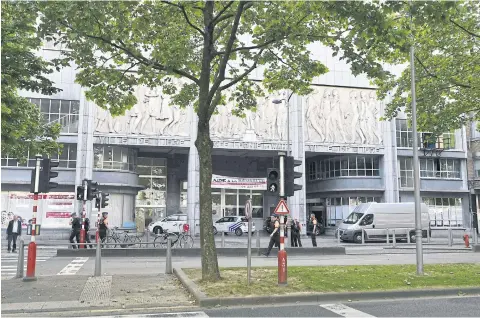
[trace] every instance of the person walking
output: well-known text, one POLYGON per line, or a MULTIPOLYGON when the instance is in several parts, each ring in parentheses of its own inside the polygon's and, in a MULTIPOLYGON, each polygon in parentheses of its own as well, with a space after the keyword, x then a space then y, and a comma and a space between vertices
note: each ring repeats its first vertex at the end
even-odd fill
POLYGON ((292 222, 292 247, 302 247, 302 245, 300 237, 301 230, 301 226, 297 218, 292 222))
MULTIPOLYGON (((77 244, 80 243, 80 235, 81 223, 76 213, 72 213, 70 222, 69 222, 72 227, 71 233, 69 239, 70 243, 74 243, 74 238, 76 238, 77 244)), ((72 245, 72 249, 76 249, 77 246, 76 245, 72 245)))
POLYGON ((312 213, 311 216, 311 221, 313 225, 312 233, 311 234, 311 238, 313 247, 317 247, 316 237, 317 225, 318 224, 317 220, 315 216, 316 215, 312 213))
POLYGON ((274 222, 274 229, 272 233, 270 235, 270 240, 268 248, 266 253, 263 253, 264 256, 268 257, 274 245, 278 246, 278 249, 280 249, 280 239, 279 241, 280 235, 280 225, 278 217, 274 216, 272 216, 272 222, 274 222))
POLYGON ((21 220, 19 220, 18 216, 16 215, 15 214, 13 219, 9 221, 7 228, 8 253, 11 251, 16 254, 16 245, 17 237, 21 235, 22 227, 21 220), (11 250, 11 244, 13 240, 13 247, 11 250))
POLYGON ((100 240, 102 243, 105 239, 107 235, 108 225, 108 213, 103 211, 102 216, 99 222, 99 234, 100 240))
POLYGON ((93 249, 93 245, 91 244, 90 237, 88 233, 88 232, 90 229, 90 222, 89 218, 85 218, 84 220, 85 236, 85 242, 88 243, 83 246, 85 247, 83 248, 87 248, 87 244, 88 244, 91 246, 89 247, 93 249))

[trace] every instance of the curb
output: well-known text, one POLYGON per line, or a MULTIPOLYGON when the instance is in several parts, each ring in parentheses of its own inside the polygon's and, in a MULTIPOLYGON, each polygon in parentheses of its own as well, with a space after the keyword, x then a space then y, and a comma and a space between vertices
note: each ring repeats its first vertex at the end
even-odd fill
POLYGON ((201 307, 230 306, 255 305, 264 305, 276 303, 315 302, 337 302, 367 300, 377 300, 411 298, 422 298, 446 296, 453 296, 461 294, 480 294, 480 287, 475 287, 444 289, 418 289, 390 291, 356 292, 329 293, 293 294, 283 295, 259 296, 240 298, 210 298, 198 288, 198 287, 185 273, 181 268, 174 268, 173 272, 188 291, 194 296, 197 304, 201 307))
MULTIPOLYGON (((117 248, 113 249, 102 249, 101 253, 102 257, 162 257, 166 256, 166 249, 154 248, 117 248)), ((290 248, 285 249, 288 255, 292 256, 299 255, 303 256, 320 255, 346 255, 346 247, 334 246, 332 247, 320 247, 290 248)), ((57 257, 95 257, 96 251, 95 249, 57 249, 57 257)), ((201 257, 201 248, 175 248, 171 250, 173 257, 201 257)), ((247 248, 216 248, 218 256, 229 256, 234 257, 243 256, 247 256, 247 248)), ((258 248, 252 248, 252 254, 258 254, 258 248)))

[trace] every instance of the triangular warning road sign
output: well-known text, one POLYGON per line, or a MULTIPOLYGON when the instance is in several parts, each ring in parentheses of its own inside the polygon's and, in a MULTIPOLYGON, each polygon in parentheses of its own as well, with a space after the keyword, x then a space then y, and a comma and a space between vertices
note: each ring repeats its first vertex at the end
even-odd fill
POLYGON ((282 215, 287 214, 291 213, 290 212, 286 202, 282 199, 281 199, 278 204, 274 212, 276 214, 282 215))

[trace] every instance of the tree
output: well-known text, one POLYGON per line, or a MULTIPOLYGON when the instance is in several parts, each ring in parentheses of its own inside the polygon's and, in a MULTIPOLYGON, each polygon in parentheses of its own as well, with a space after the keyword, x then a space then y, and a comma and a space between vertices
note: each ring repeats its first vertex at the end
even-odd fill
MULTIPOLYGON (((415 48, 415 64, 418 119, 419 130, 432 132, 436 135, 459 128, 472 118, 480 121, 480 2, 474 1, 466 2, 448 2, 425 6, 423 2, 414 2, 397 11, 398 15, 398 24, 403 26, 410 39, 404 43, 390 41, 389 45, 394 48, 388 52, 377 52, 384 60, 398 64, 403 63, 409 63, 409 51, 412 40, 415 48)), ((393 92, 391 102, 387 105, 386 118, 390 119, 396 116, 399 111, 405 108, 408 115, 411 116, 411 78, 410 67, 406 67, 400 76, 389 75, 387 79, 375 81, 379 86, 378 94, 382 99, 389 92, 393 92)))
POLYGON ((34 51, 40 48, 42 44, 41 40, 36 34, 35 24, 38 13, 35 2, 26 2, 2 1, 1 34, 1 60, 2 64, 1 81, 1 87, 2 141, 1 150, 10 156, 22 160, 26 160, 28 151, 32 154, 48 154, 58 151, 58 146, 55 141, 60 133, 60 124, 48 124, 44 121, 39 108, 17 93, 19 89, 38 92, 43 94, 50 95, 59 91, 45 75, 53 72, 54 64, 36 56, 34 51))
POLYGON ((42 18, 40 29, 43 37, 63 45, 67 49, 65 53, 67 61, 74 61, 80 69, 76 81, 87 88, 86 96, 101 107, 108 108, 112 115, 122 114, 136 103, 134 92, 135 86, 161 87, 164 94, 171 95, 173 103, 182 107, 194 104, 198 117, 196 147, 199 153, 200 165, 200 236, 202 252, 202 276, 204 280, 218 280, 220 276, 213 234, 211 209, 212 143, 210 136, 210 117, 228 100, 236 100, 235 114, 241 116, 244 110, 256 108, 256 96, 261 96, 266 90, 271 92, 286 89, 301 95, 309 93, 311 80, 328 71, 324 65, 312 57, 310 43, 319 42, 330 47, 350 64, 354 76, 364 72, 373 78, 386 79, 388 75, 369 46, 370 38, 391 38, 395 41, 402 41, 403 30, 394 29, 394 11, 398 10, 396 2, 383 4, 358 2, 262 1, 212 1, 184 2, 162 1, 122 2, 42 2, 42 18), (262 84, 249 80, 249 76, 257 68, 264 70, 262 84))

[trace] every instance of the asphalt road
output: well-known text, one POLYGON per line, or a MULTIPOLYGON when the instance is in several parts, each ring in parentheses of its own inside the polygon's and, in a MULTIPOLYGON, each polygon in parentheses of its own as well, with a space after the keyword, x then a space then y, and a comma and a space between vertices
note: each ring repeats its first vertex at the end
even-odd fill
POLYGON ((256 307, 240 308, 221 308, 203 311, 210 317, 480 317, 480 296, 471 297, 461 296, 456 297, 421 299, 356 302, 351 302, 340 304, 304 304, 284 305, 280 306, 276 305, 256 307))

